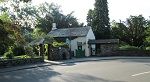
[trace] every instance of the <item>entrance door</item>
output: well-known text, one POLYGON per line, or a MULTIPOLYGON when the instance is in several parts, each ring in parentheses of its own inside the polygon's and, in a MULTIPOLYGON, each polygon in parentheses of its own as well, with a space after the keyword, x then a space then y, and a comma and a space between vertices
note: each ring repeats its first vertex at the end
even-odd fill
POLYGON ((82 43, 83 42, 77 42, 77 47, 78 49, 76 51, 76 57, 78 58, 85 57, 85 50, 81 49, 83 48, 82 43))

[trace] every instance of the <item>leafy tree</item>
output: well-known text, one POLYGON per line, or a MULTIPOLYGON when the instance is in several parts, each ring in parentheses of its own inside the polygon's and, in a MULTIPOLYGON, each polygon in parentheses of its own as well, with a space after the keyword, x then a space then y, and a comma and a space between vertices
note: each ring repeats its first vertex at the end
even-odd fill
POLYGON ((96 2, 95 1, 95 6, 94 10, 89 10, 88 17, 87 15, 87 20, 88 24, 92 26, 94 32, 97 39, 100 39, 105 38, 103 39, 107 38, 110 38, 110 26, 109 19, 108 14, 109 16, 108 11, 109 13, 107 0, 95 0, 96 2))
POLYGON ((141 15, 137 16, 130 16, 126 21, 126 22, 115 23, 112 25, 112 29, 113 35, 116 37, 114 38, 119 38, 120 40, 125 42, 132 46, 134 46, 141 47, 139 46, 143 45, 144 41, 146 37, 146 33, 145 32, 147 29, 147 22, 143 16, 141 15))
POLYGON ((88 12, 87 17, 87 24, 88 26, 92 26, 92 22, 94 17, 94 10, 90 9, 88 12))
POLYGON ((7 47, 20 44, 24 44, 24 40, 21 34, 19 26, 13 23, 9 17, 7 13, 5 13, 1 15, 0 18, 0 43, 1 47, 0 45, 0 51, 1 53, 0 54, 3 55, 3 53, 9 48, 7 47))
POLYGON ((72 15, 73 13, 68 14, 66 15, 62 14, 62 13, 59 6, 53 4, 43 3, 45 4, 41 4, 39 8, 37 9, 39 9, 39 13, 41 13, 41 16, 38 17, 38 23, 36 27, 38 28, 42 28, 40 29, 44 31, 42 32, 49 33, 47 32, 51 31, 52 27, 52 23, 55 22, 57 24, 57 28, 66 28, 77 27, 82 26, 82 24, 78 23, 77 19, 72 15))

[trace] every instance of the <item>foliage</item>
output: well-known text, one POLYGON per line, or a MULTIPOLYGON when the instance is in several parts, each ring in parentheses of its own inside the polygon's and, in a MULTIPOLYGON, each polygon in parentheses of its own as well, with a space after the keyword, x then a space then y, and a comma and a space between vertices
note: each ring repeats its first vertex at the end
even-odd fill
POLYGON ((33 30, 32 37, 34 39, 36 39, 41 38, 45 36, 46 36, 46 32, 45 34, 41 29, 42 28, 36 28, 33 30))
POLYGON ((29 46, 25 46, 25 51, 26 55, 33 57, 32 58, 36 56, 36 55, 33 51, 33 47, 29 46))
POLYGON ((13 51, 14 55, 17 56, 25 55, 25 50, 23 46, 17 46, 15 47, 14 47, 12 51, 13 51))
MULTIPOLYGON (((0 10, 1 11, 0 16, 0 54, 4 54, 4 53, 9 56, 12 53, 16 56, 21 57, 18 55, 25 55, 33 57, 35 56, 35 52, 34 52, 35 50, 37 55, 37 52, 35 48, 34 49, 30 46, 27 45, 31 42, 38 43, 40 43, 38 42, 44 39, 44 43, 48 44, 52 44, 54 41, 54 39, 50 36, 46 35, 52 28, 52 23, 54 22, 58 24, 57 28, 67 28, 83 26, 83 24, 80 24, 77 19, 77 18, 73 16, 73 12, 69 14, 65 15, 61 11, 59 6, 52 4, 44 3, 38 6, 34 6, 30 4, 32 4, 30 1, 32 0, 9 0, 6 2, 4 2, 0 4, 1 9, 0 10), (10 52, 5 53, 11 45, 12 46, 13 46, 12 52, 10 52)), ((56 46, 61 46, 61 44, 57 44, 56 46)))
POLYGON ((38 25, 37 23, 36 28, 41 28, 42 31, 46 33, 48 33, 52 28, 52 24, 54 21, 57 25, 57 28, 65 28, 78 27, 83 25, 79 23, 78 23, 77 19, 72 15, 74 13, 72 13, 65 15, 62 13, 59 6, 52 4, 44 3, 40 5, 38 9, 39 9, 39 13, 41 13, 42 17, 39 16, 37 19, 38 21, 38 25))
POLYGON ((20 44, 24 44, 24 40, 21 34, 21 32, 19 26, 13 23, 9 17, 7 13, 3 13, 0 17, 0 46, 1 44, 0 49, 0 54, 4 54, 10 45, 11 46, 20 44))
MULTIPOLYGON (((33 0, 18 0, 26 3, 28 2, 31 2, 33 0)), ((9 0, 0 0, 0 2, 4 2, 9 0)))
POLYGON ((88 12, 87 17, 86 21, 87 19, 87 24, 88 26, 92 26, 92 22, 94 18, 94 10, 90 9, 88 12))
POLYGON ((44 36, 44 44, 51 44, 55 41, 53 37, 49 35, 45 35, 47 36, 44 36))
POLYGON ((150 50, 150 47, 146 47, 146 50, 150 50))
POLYGON ((15 58, 14 57, 14 53, 13 55, 12 49, 13 48, 9 47, 8 51, 4 53, 4 58, 11 59, 15 58))
POLYGON ((67 48, 70 47, 63 42, 53 42, 52 46, 53 45, 55 47, 65 47, 67 48))
POLYGON ((32 3, 24 3, 21 1, 26 1, 27 0, 23 0, 19 1, 21 0, 10 0, 6 2, 1 5, 1 10, 2 12, 6 12, 9 13, 10 18, 16 23, 19 25, 21 25, 21 27, 29 27, 27 28, 33 27, 33 26, 35 23, 35 17, 34 17, 36 13, 34 12, 36 12, 36 8, 35 7, 30 4, 32 3))
POLYGON ((27 55, 22 55, 20 56, 16 56, 13 58, 18 59, 22 59, 27 58, 31 58, 31 56, 27 55))
POLYGON ((140 16, 131 16, 125 21, 127 22, 114 23, 112 26, 112 31, 114 38, 119 38, 120 40, 125 42, 129 44, 130 45, 139 47, 142 46, 146 37, 146 33, 145 32, 147 29, 147 23, 145 19, 142 15, 138 15, 140 16))
POLYGON ((108 18, 109 13, 108 15, 109 10, 108 9, 107 0, 95 0, 96 2, 95 1, 95 6, 94 10, 89 10, 89 12, 87 18, 88 25, 91 25, 93 30, 96 37, 96 39, 106 39, 110 38, 110 33, 111 35, 110 29, 109 16, 108 18))
POLYGON ((146 36, 145 43, 147 43, 147 46, 150 46, 150 20, 147 20, 147 27, 148 27, 146 31, 146 36))
POLYGON ((140 50, 140 48, 134 46, 127 45, 119 47, 119 50, 140 50))

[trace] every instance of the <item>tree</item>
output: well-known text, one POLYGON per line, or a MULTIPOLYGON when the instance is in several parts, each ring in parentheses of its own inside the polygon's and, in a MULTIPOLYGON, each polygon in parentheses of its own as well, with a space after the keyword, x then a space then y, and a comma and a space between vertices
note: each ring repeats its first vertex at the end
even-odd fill
POLYGON ((94 10, 90 9, 88 12, 87 17, 86 21, 87 19, 87 24, 88 26, 92 26, 92 22, 94 17, 94 10))
POLYGON ((9 46, 19 45, 23 45, 25 42, 21 34, 20 27, 12 22, 11 19, 10 19, 8 14, 7 13, 3 13, 0 17, 0 46, 1 44, 0 49, 0 55, 3 55, 5 51, 9 48, 9 46))
POLYGON ((145 32, 147 29, 147 20, 145 20, 145 18, 141 15, 137 16, 130 16, 126 21, 126 22, 115 23, 112 27, 112 31, 114 36, 116 37, 114 38, 119 38, 120 40, 125 42, 132 46, 136 46, 138 47, 142 46, 146 37, 146 33, 145 32))
POLYGON ((73 12, 69 14, 65 15, 62 13, 59 6, 52 4, 44 3, 40 5, 38 9, 39 9, 39 13, 42 15, 37 18, 38 20, 38 25, 37 23, 36 28, 40 28, 43 32, 47 33, 51 31, 52 27, 52 23, 56 23, 57 25, 58 30, 60 28, 65 28, 78 27, 83 25, 79 23, 76 18, 72 15, 73 13, 73 12))
MULTIPOLYGON (((18 0, 26 3, 28 2, 31 2, 33 0, 18 0)), ((4 2, 8 0, 0 0, 0 2, 4 2)))
POLYGON ((89 11, 87 21, 92 23, 90 24, 92 27, 96 37, 96 39, 100 39, 104 38, 102 39, 109 38, 110 38, 110 26, 109 19, 108 14, 109 16, 108 11, 109 13, 107 0, 95 0, 96 2, 95 3, 95 7, 93 11, 91 10, 89 11))

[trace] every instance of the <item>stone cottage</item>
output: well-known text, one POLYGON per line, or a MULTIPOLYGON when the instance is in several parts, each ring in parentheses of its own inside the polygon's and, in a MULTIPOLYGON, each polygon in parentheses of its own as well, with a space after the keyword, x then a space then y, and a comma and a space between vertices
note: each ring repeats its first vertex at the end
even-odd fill
POLYGON ((48 34, 49 35, 55 38, 57 41, 64 42, 67 44, 68 44, 68 45, 70 49, 73 54, 73 56, 78 57, 82 57, 86 56, 87 57, 93 55, 95 55, 95 44, 89 45, 88 42, 90 40, 95 40, 95 37, 91 27, 80 27, 68 28, 58 29, 56 28, 56 24, 53 24, 52 32, 51 30, 48 34))

